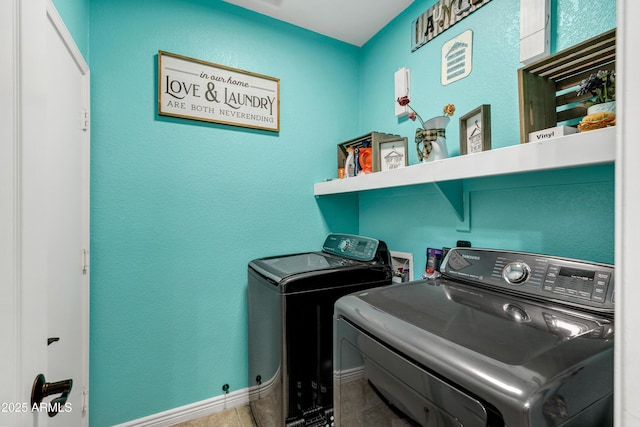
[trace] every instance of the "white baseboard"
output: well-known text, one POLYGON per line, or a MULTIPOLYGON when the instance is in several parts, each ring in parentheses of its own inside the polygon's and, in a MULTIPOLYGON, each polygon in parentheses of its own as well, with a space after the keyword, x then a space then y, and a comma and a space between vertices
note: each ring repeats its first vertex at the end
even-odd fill
POLYGON ((208 399, 162 412, 114 426, 115 427, 166 427, 183 422, 203 417, 219 412, 237 407, 244 406, 249 404, 249 387, 238 391, 231 392, 225 395, 218 396, 208 399))
POLYGON ((341 370, 338 375, 334 370, 334 381, 337 379, 340 383, 346 383, 358 380, 365 378, 364 371, 364 366, 359 366, 353 368, 345 369, 341 370), (336 374, 338 377, 336 378, 336 374))
POLYGON ((278 385, 280 370, 279 368, 275 375, 260 386, 254 386, 190 404, 117 425, 112 427, 168 427, 183 422, 203 417, 226 410, 247 405, 253 400, 257 400, 261 394, 269 393, 278 385))

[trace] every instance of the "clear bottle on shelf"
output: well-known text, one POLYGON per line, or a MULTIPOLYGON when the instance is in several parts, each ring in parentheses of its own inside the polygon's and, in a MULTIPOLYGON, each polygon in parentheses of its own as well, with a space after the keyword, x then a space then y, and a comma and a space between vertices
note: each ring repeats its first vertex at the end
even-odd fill
POLYGON ((345 178, 347 178, 354 177, 356 172, 355 165, 355 156, 353 147, 347 147, 347 157, 345 163, 345 178))

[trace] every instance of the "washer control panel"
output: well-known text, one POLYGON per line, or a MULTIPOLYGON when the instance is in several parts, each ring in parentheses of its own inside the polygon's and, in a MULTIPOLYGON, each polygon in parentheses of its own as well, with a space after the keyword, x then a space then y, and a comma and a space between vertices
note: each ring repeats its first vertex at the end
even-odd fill
POLYGON ((455 248, 450 250, 441 267, 442 274, 446 277, 509 290, 515 292, 566 302, 573 305, 579 305, 603 311, 614 311, 614 266, 610 265, 530 253, 512 252, 471 248, 455 248))
POLYGON ((525 263, 521 261, 514 261, 510 262, 503 268, 502 273, 503 278, 510 284, 521 284, 526 282, 529 278, 531 272, 529 266, 525 263))
POLYGON ((326 239, 323 247, 323 251, 337 255, 363 261, 370 261, 374 259, 380 242, 372 238, 362 236, 346 234, 330 234, 326 239))

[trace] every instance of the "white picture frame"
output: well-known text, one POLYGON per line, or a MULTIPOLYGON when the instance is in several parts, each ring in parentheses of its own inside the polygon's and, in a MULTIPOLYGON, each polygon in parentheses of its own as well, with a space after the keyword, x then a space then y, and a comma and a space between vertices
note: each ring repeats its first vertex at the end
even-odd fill
POLYGON ((388 171, 397 169, 408 165, 407 141, 406 138, 383 141, 379 142, 377 159, 374 159, 378 167, 378 171, 388 171))
POLYGON ((463 155, 486 151, 491 149, 491 122, 490 105, 483 104, 460 118, 460 154, 463 155))

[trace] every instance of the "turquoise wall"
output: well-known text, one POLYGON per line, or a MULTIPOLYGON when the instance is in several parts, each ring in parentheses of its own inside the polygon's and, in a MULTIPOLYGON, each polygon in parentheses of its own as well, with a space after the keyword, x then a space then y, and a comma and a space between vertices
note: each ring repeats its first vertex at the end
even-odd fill
MULTIPOLYGON (((359 206, 359 233, 373 235, 385 240, 395 250, 414 253, 417 278, 424 269, 426 247, 454 246, 457 240, 470 240, 475 247, 493 247, 536 252, 612 263, 614 258, 614 170, 612 166, 578 168, 563 172, 515 175, 499 178, 467 180, 464 188, 470 192, 470 231, 457 231, 458 222, 451 208, 433 187, 423 186, 362 193, 354 198, 359 206)), ((440 114, 445 103, 453 103, 458 108, 447 129, 447 144, 450 155, 459 156, 459 117, 482 104, 491 104, 492 148, 519 144, 519 120, 517 70, 521 65, 519 61, 519 1, 494 0, 414 52, 410 50, 409 32, 411 21, 435 4, 434 0, 418 0, 361 49, 360 131, 376 130, 408 136, 410 164, 418 163, 413 137, 417 122, 394 117, 393 73, 400 67, 411 68, 412 106, 426 119, 440 114), (443 44, 466 30, 473 30, 473 67, 470 76, 446 86, 440 84, 441 51, 443 44)), ((561 50, 615 27, 615 0, 599 1, 559 1, 552 1, 552 50, 561 50)))
POLYGON ((88 61, 89 53, 89 4, 90 0, 53 0, 56 9, 63 20, 85 60, 88 61))
MULTIPOLYGON (((416 125, 393 116, 393 72, 402 65, 412 68, 413 102, 423 116, 435 115, 450 101, 459 107, 448 130, 450 154, 458 154, 457 117, 485 102, 492 105, 493 148, 518 144, 517 82, 519 25, 517 1, 496 0, 414 53, 409 52, 409 22, 434 3, 418 0, 361 49, 267 18, 217 0, 159 0, 151 3, 123 0, 75 0, 83 11, 75 15, 73 0, 55 0, 65 21, 72 15, 72 33, 80 46, 86 33, 92 82, 91 259, 90 426, 109 426, 220 395, 226 382, 233 391, 247 388, 246 265, 252 258, 318 249, 328 231, 361 233, 386 239, 393 249, 415 253, 416 266, 424 265, 425 246, 448 246, 463 238, 478 246, 502 247, 613 262, 613 168, 609 166, 471 180, 464 183, 471 194, 471 232, 459 232, 452 211, 432 187, 426 186, 313 198, 313 183, 335 176, 336 143, 373 130, 412 136, 416 125), (275 133, 157 116, 157 50, 161 50, 281 78, 281 132, 275 133), (468 28, 474 31, 473 75, 445 88, 438 83, 441 44, 468 28), (89 21, 82 19, 88 1, 89 21)), ((553 1, 554 31, 552 47, 559 50, 615 26, 615 0, 564 1, 553 1)), ((418 162, 410 144, 411 163, 418 162)))
POLYGON ((241 9, 217 0, 161 0, 150 3, 125 0, 91 0, 90 16, 92 121, 91 220, 91 427, 112 425, 220 395, 225 382, 232 392, 247 387, 247 318, 245 297, 247 262, 258 257, 319 249, 329 229, 342 228, 339 215, 329 225, 312 197, 313 185, 327 176, 321 165, 335 164, 336 144, 357 133, 359 49, 241 9), (274 77, 281 79, 281 131, 277 133, 157 116, 157 57, 158 49, 274 77))

